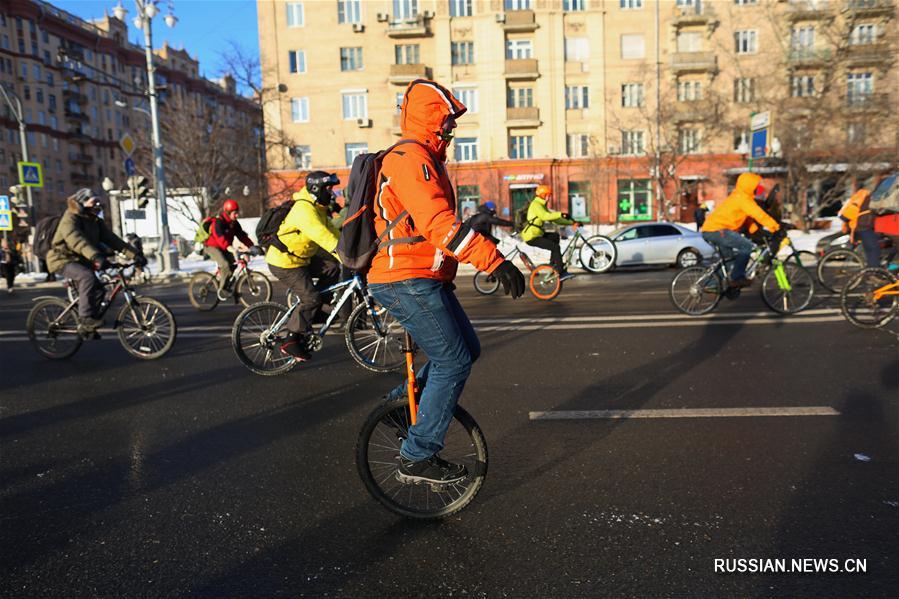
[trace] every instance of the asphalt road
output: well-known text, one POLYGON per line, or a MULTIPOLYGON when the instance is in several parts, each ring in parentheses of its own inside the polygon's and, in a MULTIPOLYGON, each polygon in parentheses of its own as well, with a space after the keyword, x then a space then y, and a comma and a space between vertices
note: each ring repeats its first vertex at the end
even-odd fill
POLYGON ((381 395, 399 381, 396 375, 373 375, 352 364, 340 337, 330 337, 314 361, 278 378, 256 377, 237 363, 226 335, 239 309, 228 305, 203 315, 190 309, 183 284, 146 289, 175 309, 179 339, 168 356, 149 364, 128 357, 110 333, 63 363, 40 359, 22 334, 30 299, 48 290, 21 291, 0 297, 0 556, 5 597, 136 596, 466 596, 513 597, 702 596, 897 596, 899 582, 899 359, 897 331, 858 331, 839 317, 832 298, 820 298, 808 313, 787 320, 769 313, 753 291, 723 305, 712 319, 691 319, 673 314, 665 290, 673 271, 662 270, 577 278, 551 303, 474 295, 468 275, 459 280, 459 294, 481 333, 483 352, 461 400, 480 423, 491 451, 487 484, 468 509, 441 523, 418 523, 394 516, 369 497, 356 474, 353 449, 360 426, 381 395), (715 573, 715 559, 791 559, 865 559, 866 573, 715 573), (578 412, 583 416, 609 410, 650 410, 646 418, 533 420, 532 412, 578 412), (651 410, 736 409, 745 416, 661 418, 651 410), (761 408, 812 408, 815 416, 755 416, 761 408))

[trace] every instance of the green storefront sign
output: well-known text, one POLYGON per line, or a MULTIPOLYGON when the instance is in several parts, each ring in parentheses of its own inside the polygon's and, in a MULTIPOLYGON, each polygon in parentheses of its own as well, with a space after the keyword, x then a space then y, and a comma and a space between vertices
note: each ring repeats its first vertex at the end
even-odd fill
POLYGON ((651 179, 627 179, 618 181, 618 222, 641 221, 653 221, 651 179))

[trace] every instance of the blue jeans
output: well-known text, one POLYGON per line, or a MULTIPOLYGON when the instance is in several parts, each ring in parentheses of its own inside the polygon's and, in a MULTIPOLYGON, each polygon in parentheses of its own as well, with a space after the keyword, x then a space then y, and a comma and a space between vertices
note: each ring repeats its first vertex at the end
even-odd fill
POLYGON ((880 266, 881 256, 880 240, 878 234, 871 228, 866 230, 856 230, 855 237, 861 241, 866 259, 867 267, 876 267, 880 266))
POLYGON ((735 281, 745 277, 746 268, 755 245, 748 239, 739 233, 729 230, 703 232, 702 237, 708 243, 716 247, 725 259, 734 259, 730 274, 730 278, 735 281))
MULTIPOLYGON (((416 376, 419 386, 422 390, 416 424, 409 429, 409 433, 402 445, 400 454, 406 459, 416 461, 427 459, 444 448, 444 438, 473 363, 480 356, 480 345, 473 327, 453 292, 453 286, 433 279, 409 279, 400 282, 369 285, 369 289, 375 298, 411 335, 416 344, 426 353, 429 359, 421 368, 416 376)), ((406 396, 406 381, 388 393, 388 400, 406 396)))

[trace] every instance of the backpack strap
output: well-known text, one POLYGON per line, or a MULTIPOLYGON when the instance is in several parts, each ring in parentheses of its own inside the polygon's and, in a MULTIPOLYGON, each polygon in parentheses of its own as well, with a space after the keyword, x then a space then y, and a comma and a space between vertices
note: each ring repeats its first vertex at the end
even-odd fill
MULTIPOLYGON (((392 220, 388 224, 382 233, 378 237, 376 243, 379 247, 388 247, 399 244, 412 244, 421 242, 427 239, 422 235, 415 236, 391 239, 384 241, 388 234, 404 219, 410 214, 405 209, 392 220)), ((434 164, 436 165, 433 156, 428 148, 416 140, 402 139, 385 150, 383 157, 391 152, 398 146, 410 143, 414 143, 425 149, 434 164)))

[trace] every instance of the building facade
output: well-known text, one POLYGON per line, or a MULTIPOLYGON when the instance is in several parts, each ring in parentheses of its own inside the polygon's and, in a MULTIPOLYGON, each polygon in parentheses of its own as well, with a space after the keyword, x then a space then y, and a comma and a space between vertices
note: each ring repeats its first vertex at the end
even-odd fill
POLYGON ((774 173, 787 173, 780 147, 817 119, 815 114, 832 95, 846 121, 829 118, 828 131, 817 136, 821 147, 860 143, 895 150, 897 90, 896 8, 892 0, 662 0, 350 0, 257 2, 264 82, 267 87, 286 86, 286 91, 266 106, 268 124, 287 132, 296 143, 292 151, 269 154, 270 178, 300 184, 302 172, 316 167, 345 172, 356 153, 385 148, 399 138, 397 110, 409 81, 431 77, 449 88, 470 109, 459 121, 449 164, 463 210, 490 198, 508 215, 529 200, 538 183, 551 184, 563 210, 604 223, 665 218, 690 219, 697 202, 721 200, 746 166, 751 146, 750 116, 757 111, 773 113, 767 149, 776 159, 755 164, 774 173), (884 120, 879 127, 872 106, 884 120))

